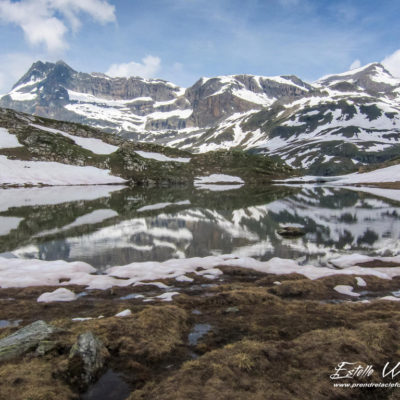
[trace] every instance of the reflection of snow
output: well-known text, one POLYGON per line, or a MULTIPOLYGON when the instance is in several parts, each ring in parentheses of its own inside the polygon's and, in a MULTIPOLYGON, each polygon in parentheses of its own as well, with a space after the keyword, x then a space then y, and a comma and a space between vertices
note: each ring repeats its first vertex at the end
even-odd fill
POLYGON ((125 188, 125 186, 107 185, 94 185, 90 186, 86 186, 85 188, 73 186, 46 187, 40 188, 18 188, 0 189, 0 211, 6 211, 12 207, 24 207, 60 204, 69 202, 89 200, 93 200, 104 197, 109 197, 111 193, 125 188))
POLYGON ((0 236, 4 236, 9 234, 13 229, 17 229, 19 225, 19 224, 23 219, 24 218, 10 217, 4 217, 0 216, 0 236))
MULTIPOLYGON (((136 214, 121 222, 122 214, 113 224, 110 220, 89 233, 72 236, 74 231, 67 231, 70 236, 59 242, 49 242, 42 245, 29 245, 13 253, 22 257, 54 257, 54 243, 68 249, 69 260, 84 260, 101 267, 124 264, 134 261, 161 261, 171 258, 182 258, 230 253, 242 257, 255 257, 264 260, 274 256, 294 259, 301 263, 326 264, 327 260, 351 251, 387 256, 400 254, 400 209, 386 201, 367 194, 359 196, 352 190, 310 186, 291 196, 266 204, 234 209, 195 207, 187 201, 167 202, 146 205, 136 210, 136 214), (307 233, 304 237, 295 239, 281 239, 275 232, 282 225, 301 225, 307 233), (184 208, 172 213, 164 206, 186 204, 184 208), (151 215, 142 212, 151 210, 151 215)), ((83 221, 79 219, 66 227, 71 227, 83 221)), ((90 213, 80 218, 95 217, 90 213)))

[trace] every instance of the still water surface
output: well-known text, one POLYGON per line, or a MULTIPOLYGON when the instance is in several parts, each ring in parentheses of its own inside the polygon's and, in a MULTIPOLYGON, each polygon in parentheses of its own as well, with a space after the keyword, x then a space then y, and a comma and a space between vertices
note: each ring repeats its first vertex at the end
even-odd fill
POLYGON ((129 188, 109 186, 15 189, 0 190, 0 256, 53 260, 60 259, 70 261, 83 260, 101 270, 109 266, 122 265, 137 261, 161 261, 173 258, 194 257, 229 253, 266 260, 274 256, 295 259, 302 263, 310 262, 319 265, 324 265, 328 259, 340 254, 352 252, 390 256, 400 254, 400 203, 395 201, 350 189, 330 188, 321 186, 299 187, 268 186, 255 188, 245 186, 239 189, 217 192, 186 187, 164 188, 129 188), (288 225, 302 226, 307 234, 297 239, 284 239, 276 232, 279 227, 288 225))

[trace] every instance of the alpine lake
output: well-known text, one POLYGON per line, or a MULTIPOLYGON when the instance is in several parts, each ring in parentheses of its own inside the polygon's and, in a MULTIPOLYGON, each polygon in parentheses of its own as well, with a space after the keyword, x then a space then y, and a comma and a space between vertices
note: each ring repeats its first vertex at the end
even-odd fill
POLYGON ((85 186, 0 189, 0 256, 47 260, 84 261, 95 267, 101 274, 108 267, 146 261, 163 261, 175 258, 205 257, 210 255, 231 254, 265 260, 276 257, 296 260, 300 264, 327 265, 328 260, 339 255, 355 253, 384 256, 396 255, 400 248, 400 202, 375 195, 362 188, 342 188, 312 185, 304 186, 259 186, 225 187, 197 188, 193 186, 157 187, 85 186), (296 238, 286 238, 279 235, 278 229, 287 226, 301 227, 305 234, 296 238))

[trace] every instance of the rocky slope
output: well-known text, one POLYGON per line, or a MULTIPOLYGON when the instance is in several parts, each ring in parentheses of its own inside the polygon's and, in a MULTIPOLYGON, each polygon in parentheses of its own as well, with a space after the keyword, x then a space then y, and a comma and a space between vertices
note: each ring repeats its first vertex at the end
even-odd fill
POLYGON ((112 133, 149 142, 154 142, 200 153, 212 150, 237 147, 254 152, 266 153, 283 159, 292 166, 313 174, 328 175, 354 171, 363 166, 393 160, 400 148, 400 79, 394 78, 381 64, 375 63, 345 73, 324 77, 310 85, 294 76, 265 77, 249 75, 222 76, 213 78, 202 78, 189 88, 184 89, 163 80, 148 80, 136 77, 127 78, 111 78, 102 74, 87 74, 77 72, 61 61, 55 64, 36 62, 16 84, 10 93, 0 99, 1 106, 53 118, 84 123, 112 133))
POLYGON ((241 184, 248 182, 270 181, 275 178, 287 176, 291 168, 261 155, 252 155, 239 150, 210 152, 194 155, 188 152, 154 144, 135 142, 79 124, 57 121, 25 114, 8 109, 0 109, 0 186, 27 185, 42 185, 104 184, 129 182, 148 184, 192 183, 201 179, 215 183, 219 182, 241 184))

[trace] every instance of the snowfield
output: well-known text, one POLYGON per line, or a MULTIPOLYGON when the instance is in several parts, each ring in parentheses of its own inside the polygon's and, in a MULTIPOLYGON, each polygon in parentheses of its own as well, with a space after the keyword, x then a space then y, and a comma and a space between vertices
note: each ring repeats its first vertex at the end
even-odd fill
MULTIPOLYGON (((389 267, 365 268, 357 266, 354 260, 354 255, 349 258, 346 269, 336 269, 306 265, 300 265, 293 260, 277 258, 273 258, 268 261, 261 261, 248 257, 238 257, 233 255, 200 257, 183 259, 173 259, 163 262, 137 262, 126 265, 109 268, 104 275, 97 275, 95 268, 83 262, 47 261, 32 259, 9 259, 0 257, 0 288, 38 286, 53 286, 82 285, 90 289, 99 289, 104 290, 114 286, 124 286, 136 285, 149 281, 154 281, 158 279, 175 278, 182 280, 188 274, 192 273, 212 279, 219 276, 223 273, 216 266, 242 267, 266 273, 280 275, 298 273, 312 280, 328 276, 337 275, 374 276, 384 279, 390 279, 400 275, 400 267, 389 267), (60 280, 66 280, 61 285, 60 280)), ((336 291, 352 296, 358 296, 352 291, 352 287, 337 286, 336 291)), ((57 294, 62 294, 62 298, 69 293, 63 292, 53 292, 46 294, 45 298, 59 298, 57 294)), ((350 256, 343 256, 341 262, 344 263, 344 258, 350 256)), ((380 259, 386 261, 385 257, 380 259)))
POLYGON ((111 175, 109 170, 103 170, 95 167, 87 166, 86 167, 63 164, 55 162, 9 160, 6 156, 0 156, 0 185, 10 186, 11 185, 31 185, 35 186, 40 185, 60 186, 69 185, 83 185, 114 184, 127 182, 124 179, 111 175))
POLYGON ((396 182, 400 181, 400 164, 364 173, 357 173, 336 177, 340 178, 334 182, 337 184, 342 184, 344 185, 349 184, 368 183, 391 182, 396 182))
POLYGON ((19 142, 16 136, 9 133, 7 129, 3 128, 0 128, 0 149, 23 147, 23 145, 19 143, 19 142))
MULTIPOLYGON (((317 176, 306 176, 290 178, 283 180, 278 180, 274 182, 281 182, 289 184, 292 183, 300 183, 304 184, 311 183, 323 183, 329 186, 345 186, 359 184, 389 183, 400 182, 400 164, 364 173, 355 173, 339 176, 329 176, 325 177, 317 176)), ((357 191, 361 191, 379 196, 388 198, 393 200, 400 201, 400 190, 392 189, 387 189, 368 187, 353 187, 355 188, 348 187, 348 189, 353 189, 357 191)))
POLYGON ((240 177, 222 174, 212 174, 212 175, 200 177, 196 177, 195 180, 195 184, 200 184, 229 183, 233 183, 244 184, 244 182, 240 177))
POLYGON ((50 128, 34 124, 30 125, 36 128, 47 132, 52 133, 60 134, 71 139, 79 146, 96 154, 108 155, 118 150, 118 146, 114 146, 106 143, 99 139, 93 138, 86 138, 72 135, 57 129, 50 128))
POLYGON ((177 162, 186 163, 190 162, 191 158, 184 158, 180 157, 174 158, 166 156, 163 154, 154 152, 136 151, 134 152, 138 154, 138 155, 144 158, 148 159, 152 159, 157 161, 168 162, 177 162))

